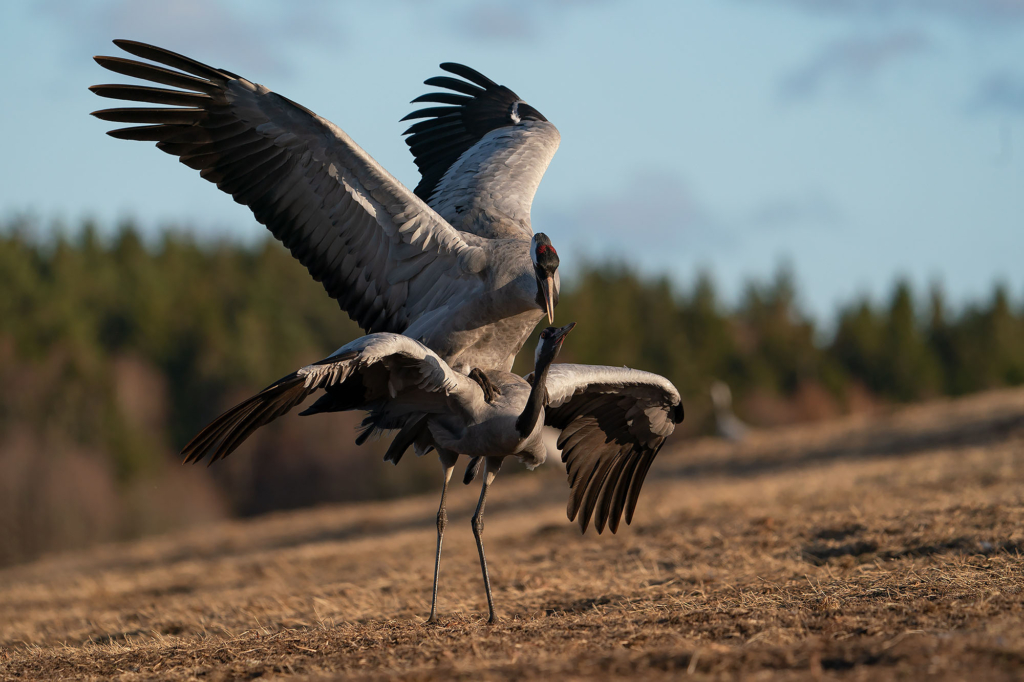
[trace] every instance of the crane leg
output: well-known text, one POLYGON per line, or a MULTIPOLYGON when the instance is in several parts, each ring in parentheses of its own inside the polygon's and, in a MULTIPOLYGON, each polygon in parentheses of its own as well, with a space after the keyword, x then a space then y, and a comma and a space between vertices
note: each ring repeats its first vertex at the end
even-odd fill
POLYGON ((439 567, 443 537, 448 520, 446 510, 446 496, 449 484, 458 456, 457 454, 446 451, 439 451, 440 460, 443 469, 444 477, 441 499, 437 516, 437 541, 433 582, 432 603, 428 623, 436 623, 436 606, 438 589, 439 567))
POLYGON ((489 576, 482 538, 483 527, 483 517, 486 498, 489 488, 501 466, 501 459, 488 457, 485 461, 485 472, 480 496, 476 510, 472 519, 472 526, 478 550, 486 593, 489 613, 488 624, 494 624, 496 620, 489 576))

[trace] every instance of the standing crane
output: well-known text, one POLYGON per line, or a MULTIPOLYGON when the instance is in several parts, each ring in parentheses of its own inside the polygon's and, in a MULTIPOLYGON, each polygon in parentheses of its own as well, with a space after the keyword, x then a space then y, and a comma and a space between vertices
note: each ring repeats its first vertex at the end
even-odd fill
POLYGON ((421 454, 436 448, 445 473, 437 520, 437 543, 430 622, 435 621, 441 547, 447 522, 446 493, 459 453, 485 461, 480 497, 472 521, 488 601, 489 622, 496 622, 483 539, 483 517, 487 493, 505 458, 514 455, 532 470, 546 460, 542 431, 545 424, 560 430, 559 444, 571 491, 566 514, 585 532, 592 518, 599 534, 607 527, 615 534, 623 513, 630 524, 649 467, 667 438, 684 416, 679 393, 669 380, 655 374, 624 368, 552 363, 574 323, 561 328, 543 329, 535 352, 535 370, 525 377, 498 370, 486 370, 486 380, 476 380, 451 368, 441 357, 419 342, 402 335, 377 333, 355 340, 322 361, 297 370, 217 417, 182 450, 186 461, 196 462, 209 455, 211 463, 230 454, 256 429, 294 408, 319 389, 325 392, 304 414, 332 411, 366 410, 363 437, 374 431, 399 429, 385 458, 396 463, 411 445, 421 454))
POLYGON ((749 427, 734 414, 732 407, 732 394, 728 385, 724 381, 717 380, 712 383, 710 390, 714 411, 716 434, 723 439, 735 442, 740 442, 748 435, 749 427))

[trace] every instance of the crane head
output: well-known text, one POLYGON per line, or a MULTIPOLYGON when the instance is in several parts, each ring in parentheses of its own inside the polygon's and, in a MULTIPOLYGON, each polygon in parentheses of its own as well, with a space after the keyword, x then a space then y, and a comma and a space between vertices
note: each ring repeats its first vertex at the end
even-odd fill
POLYGON ((547 314, 549 323, 553 323, 554 309, 557 304, 560 283, 558 273, 559 257, 549 238, 543 233, 536 233, 532 239, 530 253, 536 275, 538 287, 537 303, 547 314))
POLYGON ((564 341, 569 332, 575 327, 576 323, 572 322, 562 328, 548 327, 541 332, 535 354, 535 365, 538 366, 553 361, 559 352, 564 341))

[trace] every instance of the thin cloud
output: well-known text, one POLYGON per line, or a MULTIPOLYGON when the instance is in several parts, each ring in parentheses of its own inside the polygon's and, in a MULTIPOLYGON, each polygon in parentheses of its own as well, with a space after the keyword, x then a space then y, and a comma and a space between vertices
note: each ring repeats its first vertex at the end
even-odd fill
MULTIPOLYGON (((90 4, 60 0, 47 0, 37 6, 39 15, 66 33, 76 60, 80 60, 82 52, 94 51, 114 38, 129 38, 153 43, 229 69, 241 64, 265 74, 287 74, 291 69, 286 53, 290 47, 313 44, 319 47, 338 47, 344 34, 335 21, 331 4, 318 0, 310 0, 292 5, 283 13, 268 10, 267 6, 241 5, 224 0, 176 0, 172 2, 138 2, 134 0, 112 0, 90 4)), ((110 46, 105 53, 116 49, 110 46)))
POLYGON ((510 4, 488 3, 471 7, 460 21, 464 34, 480 40, 496 40, 526 42, 537 39, 539 27, 537 22, 530 12, 510 4))
POLYGON ((887 67, 896 62, 930 49, 930 41, 923 33, 906 31, 877 37, 856 36, 827 46, 805 64, 785 77, 780 86, 781 95, 791 99, 801 99, 816 95, 831 82, 839 82, 851 87, 862 87, 887 67))
POLYGON ((828 228, 839 226, 845 222, 845 214, 841 209, 829 196, 818 190, 813 190, 804 194, 774 198, 755 207, 741 221, 755 228, 777 230, 806 227, 815 228, 823 227, 828 228))
MULTIPOLYGON (((855 30, 866 32, 902 27, 902 32, 874 38, 852 38, 829 45, 804 64, 784 77, 779 84, 779 94, 786 99, 797 100, 811 97, 837 82, 849 88, 863 88, 886 69, 918 54, 933 50, 935 40, 944 45, 954 31, 963 34, 975 47, 979 40, 1019 41, 1024 27, 1024 0, 774 0, 775 6, 795 9, 811 16, 846 19, 855 30)), ((1024 80, 1015 66, 995 71, 990 63, 990 74, 974 81, 972 97, 966 99, 964 107, 969 112, 1000 112, 1019 113, 1023 111, 1024 80)))
POLYGON ((615 193, 591 196, 548 213, 542 223, 552 225, 552 233, 566 234, 569 240, 585 240, 588 246, 596 242, 619 251, 663 249, 673 251, 684 247, 696 251, 706 251, 727 245, 732 239, 732 232, 717 219, 682 179, 670 172, 657 173, 639 173, 626 180, 615 193))
POLYGON ((845 212, 831 197, 819 189, 769 198, 747 209, 719 210, 710 206, 680 177, 669 171, 638 173, 627 179, 615 193, 590 196, 558 209, 537 211, 534 228, 549 231, 557 242, 579 243, 594 251, 613 250, 617 256, 671 258, 681 253, 703 256, 735 250, 743 240, 758 232, 798 229, 833 229, 846 223, 845 212))
POLYGON ((1018 72, 1003 71, 991 74, 983 80, 978 87, 970 108, 976 111, 992 111, 1007 112, 1015 114, 1024 114, 1024 73, 1018 72))
POLYGON ((961 28, 993 27, 1011 24, 1024 25, 1024 3, 1019 0, 775 0, 777 4, 791 6, 811 13, 828 14, 842 14, 854 16, 882 18, 933 17, 953 21, 961 28))
POLYGON ((455 21, 450 24, 460 36, 478 40, 518 43, 530 43, 553 34, 552 29, 562 26, 572 13, 595 9, 606 4, 610 0, 488 0, 484 2, 462 3, 454 12, 455 21))

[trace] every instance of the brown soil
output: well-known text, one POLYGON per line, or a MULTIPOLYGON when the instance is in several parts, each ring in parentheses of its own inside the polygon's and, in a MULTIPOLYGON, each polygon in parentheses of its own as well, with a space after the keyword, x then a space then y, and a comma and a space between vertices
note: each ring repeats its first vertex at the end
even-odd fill
POLYGON ((565 518, 566 485, 556 465, 523 475, 500 475, 489 500, 485 535, 500 623, 488 627, 476 553, 468 521, 478 489, 459 486, 451 500, 442 569, 439 625, 426 625, 434 545, 436 496, 320 509, 215 525, 155 539, 56 556, 0 572, 0 679, 252 679, 256 677, 446 679, 802 679, 1018 679, 1024 676, 1024 557, 1024 391, 1006 391, 815 426, 758 433, 740 447, 708 440, 682 443, 656 460, 632 525, 615 536, 582 535, 565 518))

